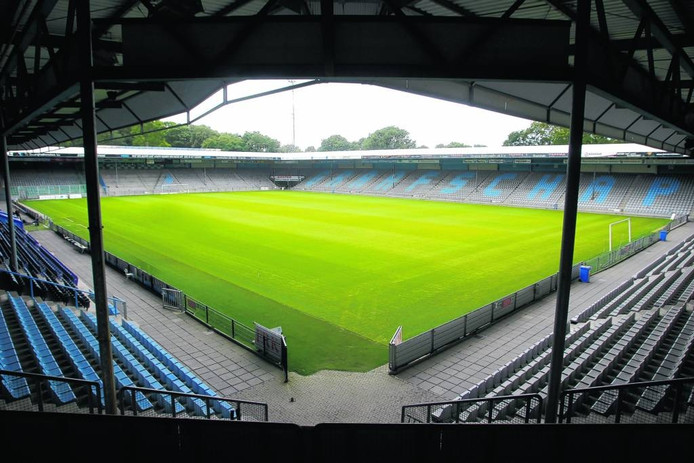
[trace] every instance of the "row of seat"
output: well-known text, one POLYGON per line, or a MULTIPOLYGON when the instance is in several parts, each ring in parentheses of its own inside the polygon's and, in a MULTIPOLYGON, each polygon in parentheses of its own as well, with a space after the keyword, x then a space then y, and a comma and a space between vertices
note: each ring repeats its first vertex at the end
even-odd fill
MULTIPOLYGON (((81 379, 97 382, 102 392, 103 390, 103 383, 101 379, 81 350, 72 338, 51 308, 44 302, 34 301, 40 315, 48 326, 53 334, 58 340, 62 352, 79 375, 81 379)), ((89 392, 93 399, 97 399, 101 401, 102 405, 105 405, 102 394, 90 388, 89 392)))
MULTIPOLYGON (((384 170, 372 169, 339 169, 303 172, 307 179, 293 188, 301 190, 341 192, 355 194, 374 194, 404 197, 475 202, 500 203, 524 207, 555 208, 562 203, 565 181, 565 175, 536 172, 384 170)), ((591 210, 606 211, 621 210, 626 213, 634 213, 669 217, 673 213, 688 214, 694 206, 694 185, 684 177, 674 176, 649 176, 622 174, 605 174, 598 176, 582 173, 579 188, 579 207, 591 210)))
MULTIPOLYGON (((510 393, 518 387, 519 383, 533 376, 541 369, 548 365, 550 360, 550 349, 553 344, 554 338, 553 334, 549 334, 538 341, 515 358, 460 395, 457 400, 475 399, 510 393)), ((433 413, 432 417, 434 421, 446 421, 450 419, 452 408, 448 406, 436 409, 433 413)), ((587 324, 566 335, 566 342, 571 343, 584 334, 590 329, 587 324)), ((470 413, 462 408, 457 409, 465 412, 464 420, 470 419, 470 413)))
MULTIPOLYGON (((15 296, 10 296, 10 306, 15 312, 15 314, 21 325, 24 333, 28 340, 33 355, 38 365, 41 370, 41 374, 52 376, 64 376, 62 371, 39 329, 34 319, 28 309, 25 302, 21 297, 15 296)), ((51 380, 49 383, 49 389, 52 393, 54 399, 60 404, 65 404, 71 402, 76 401, 76 397, 72 388, 67 382, 55 381, 51 380)))
MULTIPOLYGON (((100 352, 97 339, 81 318, 76 315, 70 307, 63 307, 58 310, 59 316, 76 335, 96 362, 100 362, 100 352)), ((135 395, 134 404, 131 394, 126 394, 124 399, 126 403, 135 408, 139 412, 143 412, 154 408, 153 404, 139 391, 135 395)), ((136 385, 123 369, 122 369, 115 360, 112 361, 115 383, 118 388, 131 387, 136 387, 136 385)))
MULTIPOLYGON (((565 345, 563 365, 562 387, 564 387, 585 369, 587 364, 592 358, 588 355, 580 356, 592 348, 596 351, 595 345, 604 343, 601 338, 610 339, 605 333, 609 333, 612 326, 611 320, 598 321, 595 326, 586 325, 567 336, 565 345)), ((487 399, 498 395, 539 393, 541 397, 546 398, 546 391, 550 370, 551 351, 545 353, 534 362, 535 368, 531 370, 530 375, 522 371, 511 377, 505 384, 488 394, 487 399)), ((503 419, 514 414, 523 419, 532 417, 539 406, 539 402, 535 402, 528 408, 523 400, 511 400, 497 403, 492 415, 493 420, 503 419)), ((488 403, 483 403, 478 406, 480 410, 476 415, 465 417, 470 421, 475 421, 487 412, 488 403)), ((611 333, 618 332, 612 329, 611 333)))
MULTIPOLYGON (((694 311, 683 314, 684 318, 683 326, 662 358, 655 369, 654 373, 648 378, 652 381, 662 381, 674 379, 679 376, 686 360, 694 348, 694 311)), ((665 400, 669 388, 662 386, 650 386, 643 391, 636 404, 637 408, 650 412, 655 412, 660 408, 665 400)), ((694 404, 694 388, 692 388, 692 394, 689 399, 690 403, 694 404)))
MULTIPOLYGON (((191 416, 206 416, 215 415, 229 419, 237 419, 238 414, 231 402, 216 397, 215 392, 141 330, 127 321, 124 326, 118 323, 111 316, 112 344, 116 361, 112 362, 117 388, 132 387, 143 387, 160 390, 162 394, 148 393, 149 398, 138 391, 135 396, 135 402, 138 412, 152 410, 155 404, 167 414, 188 412, 191 416), (176 393, 207 396, 203 398, 182 395, 178 398, 176 393)), ((103 384, 95 367, 100 362, 99 347, 96 337, 96 321, 93 315, 83 311, 77 316, 71 308, 57 306, 57 313, 45 302, 7 293, 8 299, 16 308, 13 312, 20 325, 22 334, 33 351, 36 362, 41 368, 40 373, 55 376, 65 376, 65 365, 62 370, 56 359, 66 359, 75 378, 98 382, 103 392, 103 384), (37 322, 41 322, 43 329, 39 328, 37 322), (54 349, 48 347, 49 342, 54 349)), ((22 368, 4 317, 0 316, 1 361, 0 368, 21 372, 22 368)), ((50 381, 52 396, 58 406, 78 400, 77 388, 74 392, 67 381, 50 381)), ((19 398, 29 396, 31 392, 24 378, 8 377, 3 383, 6 391, 11 390, 10 397, 19 398)), ((133 407, 131 394, 125 394, 125 401, 133 407)), ((97 396, 96 388, 90 391, 93 397, 97 396)), ((83 395, 87 389, 79 388, 83 395)))
MULTIPOLYGON (((642 342, 640 342, 637 350, 622 367, 617 370, 615 376, 609 384, 629 383, 636 381, 640 374, 646 367, 667 335, 669 334, 678 318, 684 310, 684 306, 679 306, 668 310, 655 327, 642 342)), ((601 394, 599 398, 593 403, 592 410, 605 415, 613 412, 617 401, 617 392, 614 390, 608 390, 601 394)))
POLYGON ((651 277, 648 277, 643 280, 634 282, 634 285, 629 288, 629 290, 617 296, 597 313, 590 317, 591 320, 613 316, 625 313, 629 311, 639 302, 655 287, 663 280, 664 274, 658 274, 651 277))
MULTIPOLYGON (((172 380, 176 385, 178 381, 183 384, 178 387, 185 393, 184 389, 188 389, 195 394, 209 396, 216 396, 217 394, 207 385, 195 375, 191 372, 179 361, 143 331, 133 324, 126 320, 122 320, 120 325, 113 323, 115 331, 126 337, 131 335, 133 339, 132 344, 145 354, 161 362, 174 378, 172 380)), ((220 414, 223 418, 230 418, 234 419, 236 416, 236 411, 229 403, 222 400, 211 400, 211 405, 216 412, 220 414)))
MULTIPOLYGON (((17 372, 22 372, 22 367, 17 352, 4 316, 0 312, 0 369, 17 372)), ((12 399, 21 399, 30 395, 30 391, 26 379, 22 377, 2 375, 2 386, 12 399)))
MULTIPOLYGON (((138 383, 143 387, 165 391, 165 387, 147 368, 133 353, 127 346, 123 345, 117 337, 112 336, 111 340, 112 350, 116 359, 118 359, 130 376, 136 378, 138 383)), ((180 403, 173 401, 164 394, 154 394, 150 397, 157 402, 167 414, 171 414, 174 410, 177 414, 185 411, 185 409, 180 403)), ((97 326, 95 317, 87 312, 81 312, 80 318, 85 325, 95 334, 97 330, 97 326)))
MULTIPOLYGON (((157 358, 152 356, 135 338, 112 319, 110 323, 112 333, 137 357, 140 362, 160 380, 164 389, 185 394, 191 394, 194 392, 162 363, 157 358)), ((182 399, 190 412, 199 416, 206 416, 208 412, 205 402, 198 398, 190 397, 185 397, 182 399)))
MULTIPOLYGON (((16 226, 15 245, 17 260, 17 271, 28 276, 24 278, 11 275, 8 282, 11 289, 53 300, 67 302, 74 301, 76 296, 79 304, 88 306, 88 298, 65 287, 77 287, 78 277, 71 271, 56 257, 45 249, 33 237, 20 228, 16 226)), ((5 223, 0 223, 0 254, 7 259, 11 252, 11 244, 9 240, 9 231, 5 223)))
MULTIPOLYGON (((639 314, 631 313, 593 321, 587 323, 567 337, 561 381, 562 390, 573 388, 581 389, 605 384, 605 380, 609 377, 611 382, 633 381, 637 379, 668 335, 672 333, 675 322, 682 316, 693 317, 682 304, 664 312, 662 318, 659 310, 646 311, 639 314)), ((459 399, 491 399, 504 396, 537 393, 543 400, 547 398, 548 390, 550 350, 542 353, 504 380, 497 384, 492 375, 462 395, 459 399)), ((459 420, 473 422, 487 419, 491 414, 492 420, 531 419, 544 412, 537 401, 528 403, 526 399, 509 399, 495 401, 492 407, 490 400, 471 403, 458 409, 462 413, 459 420)), ((693 337, 688 329, 683 331, 676 344, 680 362, 690 350, 693 337)), ((614 412, 614 403, 609 394, 591 404, 597 412, 608 413, 614 412)), ((437 409, 431 417, 436 421, 451 421, 450 407, 437 409)), ((582 394, 577 394, 572 400, 577 408, 590 399, 582 394)))
POLYGON ((694 235, 690 235, 685 241, 680 243, 617 287, 572 318, 572 323, 578 323, 607 317, 633 310, 637 311, 647 309, 651 307, 661 307, 669 303, 678 302, 686 302, 694 291, 694 235))

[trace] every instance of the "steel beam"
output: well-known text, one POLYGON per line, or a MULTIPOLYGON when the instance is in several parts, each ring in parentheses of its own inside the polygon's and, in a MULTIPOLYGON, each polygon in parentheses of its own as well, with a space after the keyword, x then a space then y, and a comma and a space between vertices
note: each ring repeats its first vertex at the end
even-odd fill
POLYGON ((96 80, 157 80, 233 77, 254 78, 371 78, 375 77, 500 79, 517 80, 566 81, 570 79, 568 60, 570 21, 523 20, 441 17, 401 17, 333 16, 328 13, 328 18, 317 16, 273 16, 261 17, 201 18, 167 24, 150 20, 125 19, 120 22, 123 32, 123 65, 116 67, 98 67, 96 80), (479 51, 461 60, 471 41, 491 30, 495 32, 487 36, 479 51), (167 31, 176 30, 176 38, 167 31), (333 69, 334 75, 327 74, 333 69))
POLYGON ((10 176, 7 145, 7 140, 4 133, 0 131, 0 154, 3 171, 4 189, 6 200, 6 209, 8 217, 8 226, 10 245, 10 269, 14 272, 18 272, 17 257, 15 225, 14 227, 12 200, 10 189, 10 176))
POLYGON ((92 33, 89 0, 84 0, 77 5, 77 26, 79 45, 79 59, 81 67, 80 93, 83 130, 84 159, 87 196, 90 248, 97 321, 97 337, 99 345, 101 373, 104 391, 105 410, 107 414, 116 414, 117 410, 111 339, 109 324, 109 313, 106 287, 105 266, 100 199, 95 113, 93 80, 91 75, 92 61, 92 33))
POLYGON ((545 423, 556 423, 560 395, 568 317, 570 291, 576 230, 582 142, 584 120, 587 72, 588 36, 590 29, 590 0, 578 0, 578 9, 576 21, 576 55, 575 55, 570 134, 567 168, 567 181, 565 198, 559 274, 550 367, 550 371, 545 416, 545 423))
POLYGON ((630 9, 637 18, 647 17, 651 25, 653 34, 658 40, 673 56, 678 55, 682 57, 681 65, 690 77, 694 77, 694 64, 688 56, 674 41, 671 33, 645 1, 641 0, 622 0, 625 5, 630 9))

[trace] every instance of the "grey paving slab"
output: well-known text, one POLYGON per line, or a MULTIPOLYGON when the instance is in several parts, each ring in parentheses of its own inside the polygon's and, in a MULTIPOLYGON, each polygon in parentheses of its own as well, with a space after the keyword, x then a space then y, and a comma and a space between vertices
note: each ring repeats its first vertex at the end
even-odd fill
MULTIPOLYGON (((160 298, 138 284, 125 278, 123 274, 107 266, 106 273, 108 295, 118 297, 127 303, 127 318, 146 332, 156 341, 185 364, 194 373, 223 396, 229 396, 249 386, 242 381, 233 381, 219 382, 219 375, 224 369, 223 365, 252 365, 255 374, 249 373, 246 369, 228 368, 226 377, 230 379, 242 374, 245 379, 255 378, 261 382, 282 380, 281 371, 253 354, 235 345, 221 336, 216 334, 187 315, 173 312, 163 308, 160 298)), ((49 230, 31 232, 43 246, 54 254, 78 275, 81 287, 91 289, 93 280, 90 255, 78 252, 59 235, 49 230)))
MULTIPOLYGON (((310 376, 303 376, 291 373, 286 384, 279 370, 220 336, 211 332, 188 316, 167 311, 162 308, 160 299, 113 269, 107 268, 108 293, 127 301, 128 316, 184 363, 223 396, 269 403, 270 420, 305 425, 334 422, 399 423, 401 406, 409 404, 453 399, 523 351, 527 347, 552 331, 556 298, 551 295, 446 351, 397 375, 389 375, 386 365, 365 373, 322 371, 310 376)), ((569 316, 575 315, 694 232, 694 225, 688 224, 668 234, 668 241, 657 243, 645 251, 610 269, 592 276, 590 283, 572 284, 569 316)), ((41 230, 34 235, 79 275, 85 286, 91 285, 91 262, 89 256, 78 253, 53 232, 41 230)))
MULTIPOLYGON (((442 396, 446 400, 453 400, 460 394, 474 385, 520 354, 528 347, 553 331, 556 305, 556 293, 554 293, 510 316, 503 321, 489 328, 434 357, 427 360, 416 366, 413 372, 406 370, 398 375, 404 380, 442 396), (442 371, 440 367, 451 359, 455 359, 458 368, 442 371), (443 392, 440 389, 443 379, 455 385, 443 392), (428 384, 419 382, 421 378, 436 377, 438 382, 428 384)), ((631 278, 638 272, 694 233, 694 224, 689 223, 670 232, 667 237, 667 241, 660 241, 640 253, 605 271, 592 275, 588 283, 576 282, 572 284, 569 302, 569 319, 581 312, 610 291, 631 278)))

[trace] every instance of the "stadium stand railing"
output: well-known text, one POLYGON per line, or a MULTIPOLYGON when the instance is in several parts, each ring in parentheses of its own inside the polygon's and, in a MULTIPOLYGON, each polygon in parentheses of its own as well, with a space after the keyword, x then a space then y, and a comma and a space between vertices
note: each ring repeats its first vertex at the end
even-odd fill
MULTIPOLYGON (((619 286, 572 319, 572 331, 567 335, 560 387, 565 401, 562 405, 567 420, 579 423, 662 423, 694 423, 694 303, 690 300, 694 294, 694 237, 690 237, 684 242, 619 286)), ((456 401, 427 409, 432 422, 517 422, 544 415, 543 403, 519 406, 518 402, 499 400, 490 405, 489 398, 536 393, 544 400, 547 396, 551 335, 540 341, 459 396, 456 401), (464 405, 456 402, 467 400, 464 405)), ((415 413, 422 418, 421 410, 415 413)))
MULTIPOLYGON (((168 398, 169 405, 181 402, 190 402, 194 401, 202 404, 202 413, 192 417, 203 417, 209 419, 216 417, 214 401, 223 403, 225 408, 234 411, 232 415, 226 416, 225 418, 240 421, 250 421, 265 422, 269 421, 268 405, 265 403, 209 396, 200 394, 179 392, 167 390, 152 389, 139 387, 123 387, 118 390, 117 395, 117 399, 120 405, 121 414, 126 414, 127 407, 125 404, 130 401, 135 394, 157 394, 168 398)), ((173 411, 170 416, 174 418, 180 415, 173 411)), ((132 416, 138 416, 137 410, 132 410, 132 416)), ((173 410, 175 408, 170 405, 169 408, 173 410)), ((187 414, 185 417, 190 418, 187 414)))
POLYGON ((657 381, 650 381, 576 389, 570 389, 562 392, 560 402, 559 423, 635 423, 639 424, 658 423, 694 423, 694 377, 657 381), (582 409, 581 403, 577 398, 585 396, 600 396, 606 394, 614 396, 615 400, 612 412, 609 416, 597 413, 585 413, 582 409))
MULTIPOLYGON (((273 364, 283 369, 286 381, 288 377, 288 352, 285 341, 281 347, 282 352, 280 357, 267 355, 266 351, 256 344, 257 330, 248 326, 221 312, 183 293, 181 310, 218 333, 273 364)), ((129 278, 161 297, 163 290, 177 290, 177 288, 164 282, 145 271, 115 256, 109 252, 105 252, 105 259, 107 264, 117 269, 129 278)), ((62 235, 66 240, 76 240, 80 238, 51 222, 50 228, 62 235)), ((111 298, 110 303, 110 310, 125 313, 127 307, 119 298, 111 298)), ((87 300, 85 307, 90 306, 87 300)), ((91 293, 86 296, 91 297, 91 293)))
POLYGON ((78 378, 71 378, 60 376, 52 376, 28 372, 4 370, 0 368, 0 377, 2 381, 1 397, 4 402, 3 406, 4 410, 23 411, 50 412, 79 413, 98 414, 104 413, 101 401, 94 399, 101 396, 102 390, 99 382, 86 380, 78 378), (46 391, 50 389, 49 383, 62 384, 78 392, 78 397, 84 395, 84 403, 79 406, 73 404, 58 406, 48 398, 46 391), (21 398, 9 397, 5 394, 6 386, 10 382, 25 383, 32 392, 29 396, 22 396, 21 398), (92 394, 86 391, 95 391, 92 394), (82 395, 80 391, 85 391, 82 395))
MULTIPOLYGON (((33 298, 40 297, 47 300, 69 304, 87 309, 91 308, 91 304, 95 297, 92 291, 81 289, 71 286, 64 285, 23 274, 0 268, 0 276, 4 281, 3 288, 16 292, 20 296, 25 295, 33 298), (7 283, 7 281, 14 281, 14 283, 7 283)), ((126 302, 114 296, 107 297, 109 312, 112 315, 127 315, 127 306, 126 302)))
MULTIPOLYGON (((492 325, 504 317, 544 297, 557 289, 558 279, 558 274, 554 274, 538 282, 453 320, 406 340, 402 341, 402 326, 397 329, 389 344, 389 372, 394 375, 454 345, 492 325)), ((578 280, 581 264, 577 264, 572 269, 572 280, 578 280)))
MULTIPOLYGON (((71 413, 102 413, 104 408, 103 387, 99 374, 100 350, 96 335, 96 319, 80 309, 58 306, 52 307, 42 301, 6 293, 0 314, 1 324, 0 337, 3 341, 0 352, 0 370, 2 407, 9 410, 66 412, 71 413), (22 340, 17 348, 12 340, 22 340), (13 329, 8 328, 8 319, 13 329)), ((150 349, 142 346, 130 332, 138 333, 140 339, 149 339, 145 333, 131 326, 129 331, 119 327, 111 316, 111 327, 116 335, 112 337, 114 375, 119 393, 119 414, 256 421, 268 421, 268 406, 264 403, 219 397, 184 366, 159 346, 158 355, 167 361, 160 361, 150 349)))
MULTIPOLYGON (((513 401, 518 408, 528 408, 540 406, 542 399, 539 394, 532 393, 509 396, 501 396, 482 399, 464 399, 453 401, 427 403, 407 405, 402 407, 401 416, 401 423, 461 423, 464 410, 473 405, 478 406, 485 410, 483 420, 489 423, 495 422, 494 410, 501 404, 513 401)), ((513 421, 519 423, 540 422, 540 416, 531 419, 531 413, 526 413, 524 418, 513 421)))

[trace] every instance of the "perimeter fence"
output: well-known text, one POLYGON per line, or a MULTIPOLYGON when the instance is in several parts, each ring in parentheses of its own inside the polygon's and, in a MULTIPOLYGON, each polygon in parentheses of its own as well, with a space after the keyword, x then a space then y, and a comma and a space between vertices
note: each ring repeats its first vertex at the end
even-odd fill
MULTIPOLYGON (((184 312, 214 331, 282 369, 285 375, 285 382, 288 381, 288 352, 286 340, 279 329, 268 329, 256 323, 254 329, 220 311, 213 308, 204 303, 189 296, 177 288, 155 277, 150 273, 108 252, 105 252, 105 263, 123 273, 125 277, 139 284, 162 298, 164 308, 175 309, 184 312), (172 299, 166 295, 172 291, 181 293, 180 306, 172 307, 172 299)), ((86 248, 86 252, 90 251, 88 242, 68 230, 49 221, 49 228, 71 243, 79 243, 86 248)))

